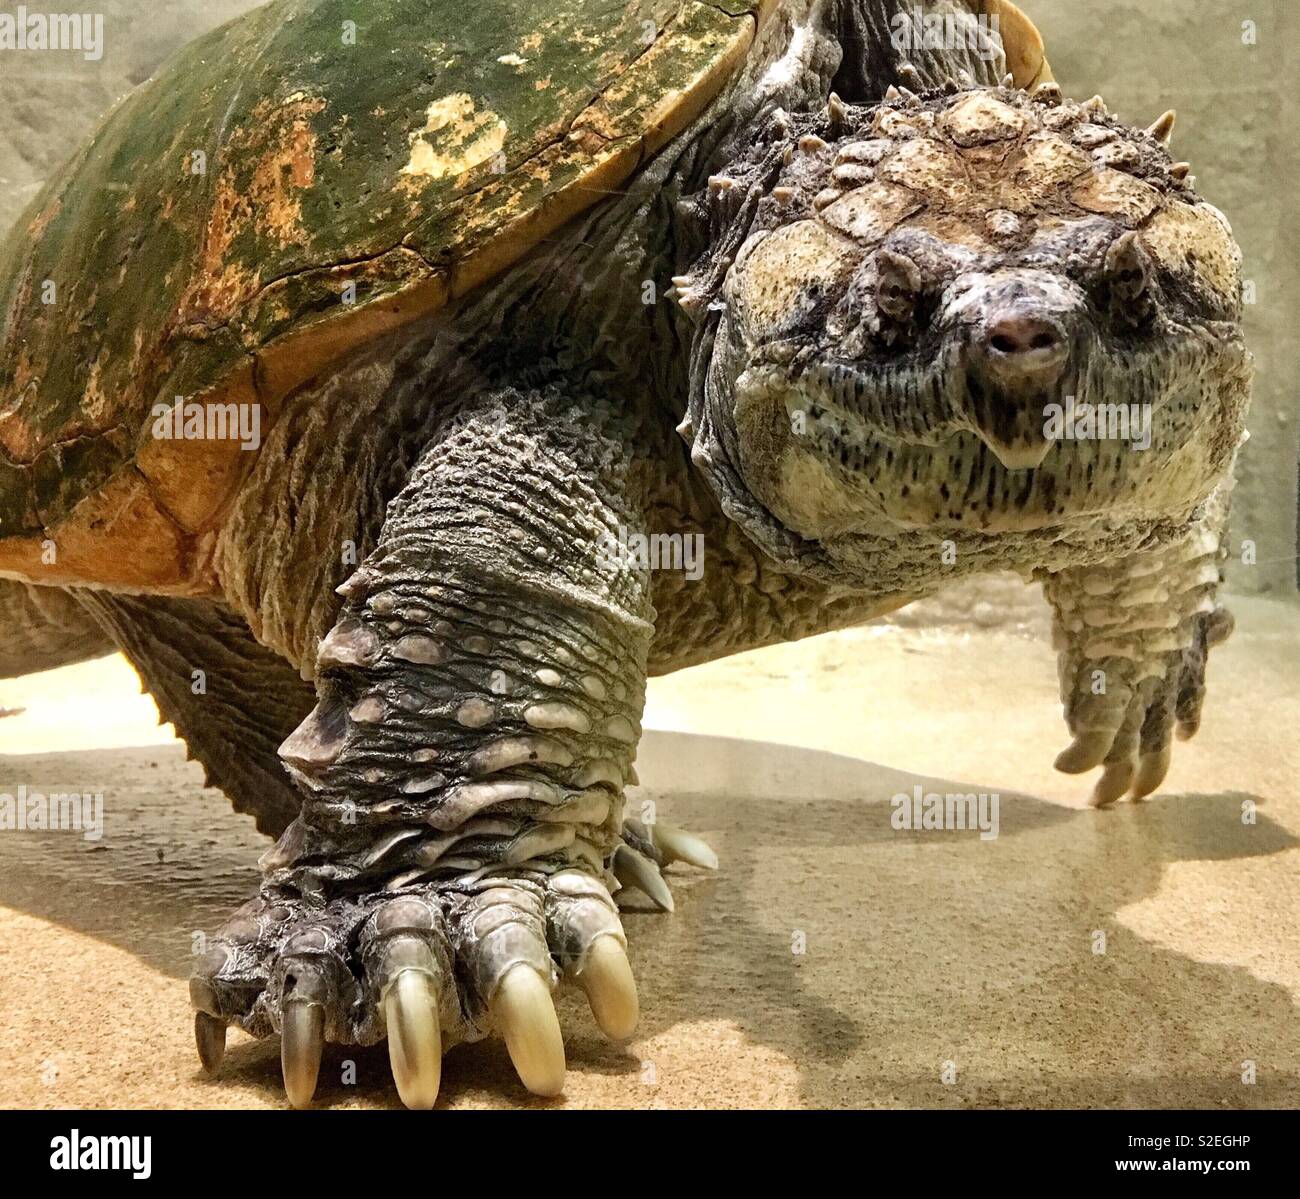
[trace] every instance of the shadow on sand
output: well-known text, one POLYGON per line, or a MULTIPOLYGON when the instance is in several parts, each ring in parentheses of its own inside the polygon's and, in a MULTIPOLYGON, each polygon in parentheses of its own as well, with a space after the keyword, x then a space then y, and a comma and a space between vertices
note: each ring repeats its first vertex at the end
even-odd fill
MULTIPOLYGON (((727 1022, 795 1064, 806 1106, 1294 1106, 1300 1098, 1300 1028, 1289 992, 1238 967, 1193 959, 1134 935, 1119 914, 1155 894, 1170 863, 1258 858, 1296 845, 1256 797, 1232 794, 1167 796, 1102 812, 1074 810, 1027 796, 1002 794, 996 840, 961 831, 904 832, 892 828, 890 797, 919 785, 926 791, 981 791, 977 782, 949 783, 817 751, 683 734, 649 733, 641 757, 646 785, 631 802, 653 799, 662 815, 706 835, 723 861, 716 877, 691 870, 676 876, 677 914, 626 916, 647 1037, 681 1023, 727 1022), (1242 801, 1259 804, 1257 823, 1242 824, 1242 801), (1242 1085, 1245 1060, 1256 1062, 1258 1084, 1242 1085), (954 1063, 961 1086, 939 1081, 945 1063, 954 1063)), ((8 757, 0 761, 0 792, 18 787, 105 791, 106 834, 97 844, 72 833, 9 833, 0 838, 0 903, 109 942, 178 979, 187 976, 195 931, 214 927, 257 886, 255 860, 267 843, 210 791, 177 747, 8 757)), ((450 1054, 443 1077, 447 1099, 473 1084, 518 1092, 503 1047, 491 1042, 450 1054)), ((617 1075, 637 1071, 638 1062, 562 1010, 571 1062, 580 1069, 617 1075)), ((233 1042, 225 1070, 280 1094, 277 1047, 233 1042)), ((386 1053, 382 1046, 352 1055, 362 1081, 386 1079, 386 1053)), ((346 1091, 323 1069, 319 1103, 328 1104, 346 1091)), ((1203 916, 1211 924, 1233 920, 1228 911, 1203 916)))

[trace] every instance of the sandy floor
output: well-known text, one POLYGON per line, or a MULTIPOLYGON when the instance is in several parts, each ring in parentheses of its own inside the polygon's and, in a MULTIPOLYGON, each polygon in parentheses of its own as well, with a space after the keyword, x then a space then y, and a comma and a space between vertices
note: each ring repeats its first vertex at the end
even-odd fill
MULTIPOLYGON (((1211 699, 1200 737, 1179 748, 1165 794, 1099 814, 1083 807, 1086 785, 1051 772, 1062 738, 1053 659, 1036 616, 981 633, 877 627, 743 656, 654 683, 639 771, 662 814, 707 835, 723 859, 718 875, 679 875, 676 915, 627 917, 644 1008, 641 1032, 626 1048, 604 1043, 577 997, 562 999, 570 1072, 565 1097, 547 1104, 523 1093, 498 1043, 459 1048, 447 1059, 441 1102, 451 1106, 1300 1106, 1300 799, 1295 788, 1300 711, 1298 609, 1278 603, 1238 600, 1239 634, 1213 657, 1211 699), (918 783, 928 790, 999 792, 1001 834, 893 831, 889 797, 918 783), (1256 823, 1242 823, 1246 801, 1258 807, 1256 823)), ((234 1035, 220 1079, 207 1081, 195 1060, 184 982, 195 931, 213 926, 254 888, 261 838, 200 780, 118 659, 0 684, 0 706, 27 710, 0 723, 0 787, 105 791, 105 837, 13 831, 0 836, 0 1099, 4 1106, 281 1106, 277 1047, 234 1035)), ((394 1105, 384 1047, 355 1054, 329 1050, 317 1099, 324 1106, 394 1105), (348 1058, 356 1060, 356 1085, 340 1083, 348 1058)))

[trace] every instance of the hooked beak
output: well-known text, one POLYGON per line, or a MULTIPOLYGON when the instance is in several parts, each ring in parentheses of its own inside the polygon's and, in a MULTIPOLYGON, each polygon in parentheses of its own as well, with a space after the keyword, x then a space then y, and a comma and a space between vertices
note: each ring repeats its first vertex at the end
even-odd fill
POLYGON ((969 412, 975 431, 1006 469, 1016 471, 1039 467, 1054 443, 1046 436, 1047 404, 1059 400, 1070 355, 1070 341, 1064 321, 1054 314, 1034 288, 1015 282, 990 296, 968 340, 966 380, 969 412))

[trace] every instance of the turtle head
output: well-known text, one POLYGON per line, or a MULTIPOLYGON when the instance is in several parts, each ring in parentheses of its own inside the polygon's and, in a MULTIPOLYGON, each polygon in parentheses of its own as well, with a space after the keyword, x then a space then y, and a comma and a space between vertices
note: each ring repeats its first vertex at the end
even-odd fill
POLYGON ((776 117, 762 147, 710 185, 721 216, 713 247, 678 286, 700 327, 690 419, 698 462, 727 458, 733 475, 784 529, 833 553, 857 536, 921 529, 994 535, 1059 528, 1065 536, 1088 522, 1184 519, 1227 472, 1242 431, 1250 375, 1240 329, 1239 253, 1224 217, 1195 194, 1187 169, 1166 152, 1172 113, 1146 131, 1125 127, 1097 100, 1077 105, 1051 85, 1033 96, 1009 87, 891 94, 876 107, 852 108, 834 99, 821 115, 776 117))

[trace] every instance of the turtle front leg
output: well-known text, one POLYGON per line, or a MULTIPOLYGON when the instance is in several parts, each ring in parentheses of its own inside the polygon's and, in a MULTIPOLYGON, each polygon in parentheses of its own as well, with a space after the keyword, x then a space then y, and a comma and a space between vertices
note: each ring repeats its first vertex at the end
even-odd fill
POLYGON ((1044 591, 1055 612, 1053 639, 1059 654, 1062 701, 1073 742, 1055 761, 1059 771, 1079 774, 1100 766, 1104 768, 1090 799, 1095 807, 1111 804, 1128 792, 1137 800, 1154 792, 1164 780, 1170 763, 1173 731, 1185 740, 1198 731, 1209 649, 1227 639, 1234 625, 1230 613, 1218 605, 1222 532, 1227 522, 1227 489, 1208 500, 1204 514, 1172 542, 1115 561, 1043 575, 1044 591))
POLYGON ((387 1037, 398 1092, 409 1107, 431 1107, 438 1092, 442 1048, 499 1032, 522 1080, 536 1094, 555 1095, 563 1085, 566 1059, 550 991, 562 975, 583 986, 600 1027, 613 1038, 629 1036, 637 1020, 637 1000, 616 905, 617 871, 654 893, 658 866, 622 839, 624 794, 639 737, 652 613, 646 576, 611 552, 620 528, 640 528, 629 450, 616 413, 590 401, 579 411, 559 396, 508 392, 492 395, 459 416, 424 455, 388 511, 377 550, 342 588, 344 609, 318 650, 318 705, 280 750, 303 796, 302 814, 263 860, 262 892, 225 924, 191 983, 200 1055, 208 1066, 219 1062, 228 1023, 259 1036, 281 1034, 284 1084, 295 1107, 312 1098, 324 1041, 369 1044, 387 1037))

